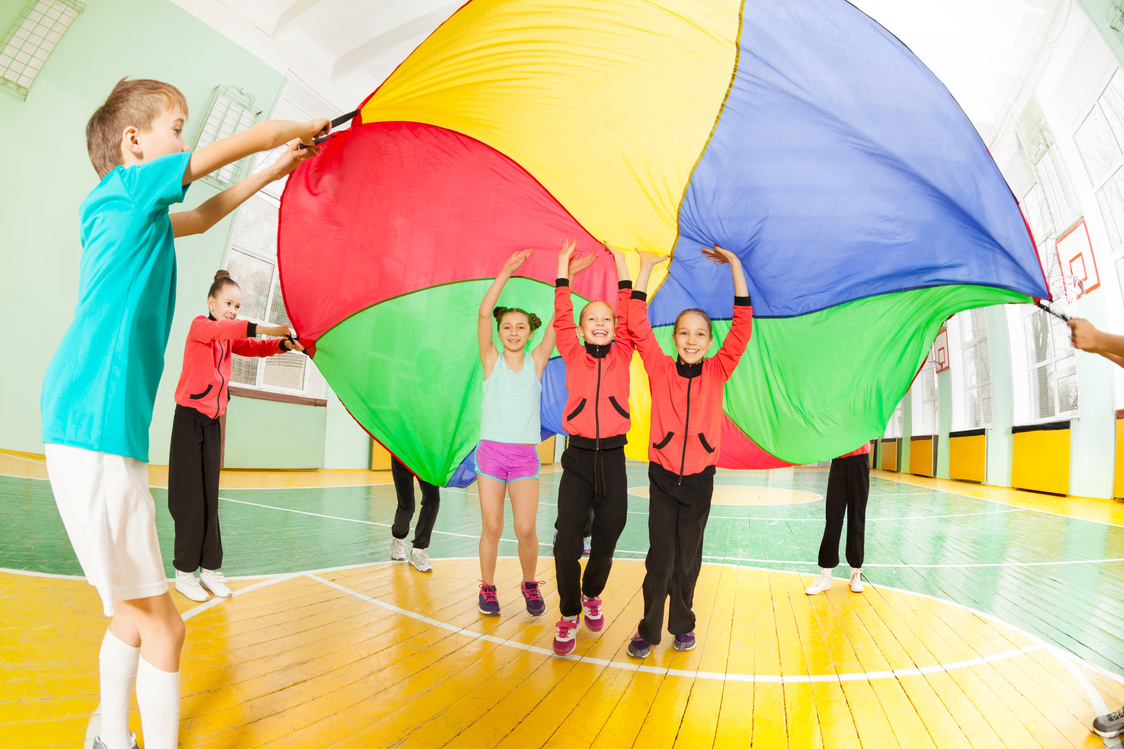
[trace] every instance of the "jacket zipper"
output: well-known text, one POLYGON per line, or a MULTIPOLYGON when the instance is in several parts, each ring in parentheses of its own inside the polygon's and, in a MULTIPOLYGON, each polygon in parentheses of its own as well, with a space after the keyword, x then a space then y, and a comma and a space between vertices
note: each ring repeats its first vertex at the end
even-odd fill
POLYGON ((601 366, 602 358, 597 358, 597 380, 595 392, 595 403, 594 407, 595 423, 595 449, 599 450, 600 429, 599 428, 599 396, 601 377, 601 366))
POLYGON ((220 381, 220 388, 216 400, 216 416, 213 418, 219 418, 219 412, 223 388, 226 383, 221 371, 221 362, 225 359, 226 355, 225 344, 220 343, 220 349, 221 355, 219 363, 216 366, 216 372, 218 373, 220 381))
POLYGON ((683 446, 681 461, 681 468, 678 479, 678 484, 681 486, 685 468, 685 456, 687 448, 687 442, 689 433, 690 399, 693 377, 689 377, 686 402, 686 412, 685 416, 683 446))

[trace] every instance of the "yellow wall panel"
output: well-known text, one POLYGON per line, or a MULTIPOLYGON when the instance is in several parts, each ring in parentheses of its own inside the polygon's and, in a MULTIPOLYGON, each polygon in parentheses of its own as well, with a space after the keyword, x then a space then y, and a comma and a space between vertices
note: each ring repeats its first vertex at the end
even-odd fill
POLYGON ((894 440, 883 440, 881 444, 881 467, 883 470, 894 471, 898 470, 897 462, 898 446, 898 442, 895 438, 894 440))
POLYGON ((950 436, 950 456, 949 474, 951 479, 965 480, 984 483, 986 470, 986 434, 966 436, 950 436))
POLYGON ((1115 474, 1113 496, 1119 498, 1124 498, 1124 419, 1117 418, 1116 425, 1115 468, 1115 474))
POLYGON ((934 477, 934 439, 929 437, 911 440, 910 450, 909 473, 930 477, 934 477))
POLYGON ((1070 455, 1070 429, 1051 429, 1046 430, 1019 432, 1013 433, 1012 486, 1016 488, 1060 494, 1068 494, 1070 455))

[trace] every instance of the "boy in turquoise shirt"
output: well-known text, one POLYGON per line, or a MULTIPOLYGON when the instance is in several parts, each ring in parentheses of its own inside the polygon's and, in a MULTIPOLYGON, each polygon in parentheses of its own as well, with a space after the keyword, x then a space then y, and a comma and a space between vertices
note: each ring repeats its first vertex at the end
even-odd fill
POLYGON ((97 589, 110 622, 100 653, 101 721, 95 749, 126 749, 136 746, 127 722, 134 682, 148 749, 171 749, 178 745, 179 659, 186 629, 169 595, 155 527, 155 511, 147 480, 148 434, 175 303, 176 267, 173 238, 204 232, 266 184, 286 175, 318 149, 299 150, 296 139, 307 145, 330 125, 326 119, 307 122, 268 121, 193 152, 182 138, 188 114, 185 98, 175 87, 158 81, 122 79, 87 124, 87 144, 91 160, 101 180, 80 207, 82 250, 78 304, 75 315, 48 368, 42 393, 43 439, 52 489, 68 534, 87 579, 97 589), (181 202, 191 182, 255 152, 273 149, 293 140, 289 148, 272 167, 211 198, 194 210, 169 214, 169 206, 181 202))

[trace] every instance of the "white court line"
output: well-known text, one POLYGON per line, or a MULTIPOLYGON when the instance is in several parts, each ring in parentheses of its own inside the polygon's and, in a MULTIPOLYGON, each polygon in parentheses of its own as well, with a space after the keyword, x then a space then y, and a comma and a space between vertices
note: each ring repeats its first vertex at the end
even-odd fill
MULTIPOLYGON (((1012 513, 1023 511, 1023 508, 1010 508, 1012 509, 939 515, 906 516, 898 517, 867 517, 866 522, 879 521, 898 521, 936 519, 1012 513)), ((823 517, 802 518, 786 517, 767 517, 729 516, 709 514, 708 519, 726 519, 730 520, 798 522, 826 522, 823 517)), ((636 510, 627 510, 628 514, 633 514, 647 516, 649 512, 636 510)), ((557 503, 540 501, 540 505, 552 506, 557 507, 557 503)), ((782 507, 787 505, 777 505, 782 507)))
MULTIPOLYGON (((309 516, 388 528, 392 528, 392 524, 330 515, 279 507, 229 498, 220 496, 219 499, 223 501, 258 507, 261 508, 309 516)), ((481 536, 445 531, 433 530, 431 533, 479 540, 481 536)), ((501 537, 498 541, 518 544, 516 539, 507 539, 501 537)), ((540 543, 538 545, 552 548, 552 544, 540 543)))
MULTIPOLYGON (((235 597, 281 582, 299 577, 302 573, 288 573, 272 577, 237 590, 233 593, 235 597)), ((207 610, 232 599, 213 596, 210 600, 184 612, 181 617, 185 621, 207 610)))
MULTIPOLYGON (((872 563, 864 563, 864 568, 950 568, 1020 567, 1051 566, 1083 564, 1094 564, 1124 562, 1124 558, 1108 558, 1104 559, 1034 562, 972 563, 942 564, 872 563)), ((818 564, 804 560, 782 560, 751 558, 742 558, 711 555, 703 555, 703 559, 731 562, 746 562, 760 564, 776 564, 812 567, 819 569, 818 564)), ((639 551, 616 549, 616 553, 640 555, 646 555, 648 551, 639 551)))
MULTIPOLYGON (((1041 649, 1043 645, 1039 643, 986 657, 926 667, 877 672, 868 672, 814 676, 808 675, 785 676, 781 675, 734 674, 665 668, 573 655, 565 656, 561 659, 610 668, 672 676, 679 676, 700 679, 735 682, 770 683, 839 683, 853 681, 870 681, 878 679, 899 679, 904 677, 946 672, 1011 658, 1041 649)), ((471 638, 554 658, 560 658, 550 650, 461 628, 368 596, 310 573, 308 577, 347 594, 377 606, 434 627, 471 638)))

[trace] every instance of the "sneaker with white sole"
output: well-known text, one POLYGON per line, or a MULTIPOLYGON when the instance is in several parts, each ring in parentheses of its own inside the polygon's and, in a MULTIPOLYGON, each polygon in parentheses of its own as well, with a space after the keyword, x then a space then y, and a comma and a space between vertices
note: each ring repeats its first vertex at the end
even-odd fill
POLYGON ((480 613, 491 616, 498 616, 500 613, 500 607, 498 602, 496 586, 481 583, 478 599, 478 609, 480 613))
POLYGON ((826 591, 830 589, 832 585, 832 578, 821 574, 822 575, 817 576, 813 582, 804 592, 808 595, 815 595, 826 591))
POLYGON ((198 602, 204 602, 209 599, 209 595, 200 585, 200 583, 193 573, 176 570, 175 589, 190 600, 198 602))
POLYGON ((696 646, 696 638, 693 631, 683 635, 674 635, 673 648, 677 651, 683 652, 693 650, 696 646))
POLYGON ((538 616, 544 613, 546 609, 545 602, 542 597, 539 587, 541 581, 523 581, 520 586, 521 592, 525 600, 526 608, 527 612, 533 616, 538 616))
MULTIPOLYGON (((100 739, 100 735, 93 738, 92 749, 107 749, 106 744, 100 739)), ((138 749, 138 745, 135 733, 130 732, 130 749, 138 749)))
POLYGON ((556 623, 556 635, 553 642, 553 649, 556 656, 565 656, 571 653, 575 649, 576 643, 576 633, 580 628, 580 620, 578 616, 572 617, 563 617, 556 623))
POLYGON ((231 598, 234 592, 228 587, 226 579, 222 572, 218 570, 209 570, 201 568, 199 581, 202 586, 218 597, 223 598, 231 598))
POLYGON ((391 560, 396 561, 406 561, 408 556, 408 547, 407 542, 403 539, 393 538, 392 543, 391 560))
POLYGON ((604 618, 601 610, 602 602, 600 597, 587 598, 584 594, 581 597, 586 627, 591 631, 596 632, 601 631, 604 625, 604 618))
POLYGON ((413 548, 409 558, 408 563, 420 572, 432 572, 432 567, 429 558, 425 550, 417 548, 413 548))
POLYGON ((651 651, 651 645, 641 636, 637 632, 632 638, 627 648, 627 653, 629 657, 639 659, 647 658, 651 651))
POLYGON ((861 568, 857 568, 852 570, 849 583, 851 592, 862 593, 864 586, 861 577, 861 568))
POLYGON ((1096 717, 1093 722, 1092 726, 1095 733, 1104 738, 1116 738, 1124 729, 1124 705, 1117 710, 1108 714, 1096 717))

